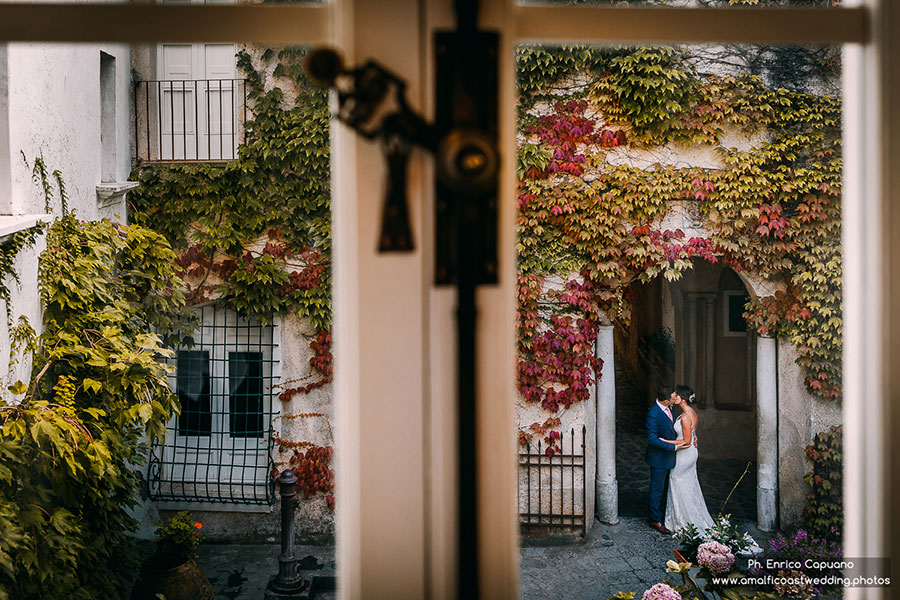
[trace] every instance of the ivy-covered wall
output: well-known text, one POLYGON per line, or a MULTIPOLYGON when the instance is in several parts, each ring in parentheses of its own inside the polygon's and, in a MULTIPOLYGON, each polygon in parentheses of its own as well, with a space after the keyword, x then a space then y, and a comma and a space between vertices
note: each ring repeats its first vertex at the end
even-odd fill
MULTIPOLYGON (((236 63, 239 76, 246 78, 248 115, 237 159, 229 162, 137 163, 131 177, 141 185, 130 195, 130 219, 163 234, 177 251, 180 272, 188 286, 188 303, 225 305, 239 314, 267 324, 277 319, 280 325, 281 379, 275 390, 275 461, 278 472, 290 465, 301 479, 301 495, 307 498, 297 520, 300 533, 308 539, 329 539, 333 534, 333 487, 331 417, 331 256, 328 115, 325 92, 308 84, 300 63, 305 50, 293 47, 276 49, 251 46, 237 49, 236 63)), ((210 538, 263 539, 278 534, 278 511, 237 515, 225 505, 222 512, 204 514, 205 534, 210 538)), ((150 48, 134 61, 144 79, 156 78, 150 48)))
POLYGON ((840 195, 841 183, 840 98, 829 93, 840 73, 837 54, 826 48, 804 56, 812 74, 785 87, 775 72, 779 59, 800 54, 770 48, 734 50, 705 47, 620 48, 523 47, 518 50, 519 102, 518 170, 519 342, 520 441, 541 437, 552 442, 547 419, 567 421, 567 408, 590 399, 592 383, 613 365, 598 365, 592 355, 596 325, 606 319, 629 326, 637 284, 659 277, 675 283, 699 261, 735 269, 754 294, 743 315, 759 335, 777 335, 783 343, 779 377, 792 383, 782 386, 783 452, 782 483, 788 486, 802 478, 802 451, 817 430, 810 422, 840 420, 841 316, 840 195), (689 213, 690 227, 676 225, 689 213), (543 408, 537 419, 531 407, 543 408))

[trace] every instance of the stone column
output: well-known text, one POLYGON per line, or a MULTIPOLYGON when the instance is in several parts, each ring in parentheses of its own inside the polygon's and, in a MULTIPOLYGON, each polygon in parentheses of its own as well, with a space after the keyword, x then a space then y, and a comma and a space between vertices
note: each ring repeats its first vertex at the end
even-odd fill
POLYGON ((757 336, 757 391, 758 455, 757 493, 758 527, 764 531, 772 531, 776 530, 777 512, 778 464, 777 425, 778 421, 777 386, 777 364, 776 341, 774 337, 757 336))
POLYGON ((616 410, 614 352, 614 325, 601 325, 598 332, 595 355, 603 361, 602 376, 597 385, 597 419, 596 432, 597 440, 596 497, 597 513, 600 521, 610 524, 618 523, 618 489, 616 475, 616 427, 615 422, 616 410))
POLYGON ((704 309, 705 321, 704 326, 705 334, 704 357, 704 375, 703 396, 701 406, 706 406, 713 407, 715 399, 715 381, 714 377, 715 369, 715 348, 716 338, 715 333, 716 329, 715 324, 715 305, 716 295, 708 295, 704 297, 704 309))
POLYGON ((685 381, 680 382, 699 390, 701 382, 697 381, 698 367, 698 355, 697 351, 699 338, 697 330, 697 295, 690 293, 686 294, 684 328, 685 326, 685 346, 684 350, 685 354, 685 381))

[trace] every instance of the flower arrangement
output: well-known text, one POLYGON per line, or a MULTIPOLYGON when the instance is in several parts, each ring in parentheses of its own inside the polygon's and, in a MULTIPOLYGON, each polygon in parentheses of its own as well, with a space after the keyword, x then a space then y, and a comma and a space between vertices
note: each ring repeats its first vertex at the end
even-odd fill
POLYGON ((696 560, 698 548, 705 542, 716 542, 727 547, 733 555, 750 552, 758 552, 760 548, 752 536, 746 532, 742 532, 730 522, 730 515, 720 515, 715 517, 713 526, 704 530, 701 534, 692 522, 677 530, 673 536, 680 542, 682 553, 690 559, 696 560))
POLYGON ((697 559, 699 566, 709 569, 714 575, 719 575, 728 572, 734 564, 735 560, 734 555, 728 547, 716 541, 708 541, 699 545, 697 552, 697 559))
POLYGON ((182 510, 164 522, 158 522, 155 532, 159 537, 156 554, 158 561, 174 565, 178 565, 195 558, 197 547, 204 538, 200 532, 203 523, 193 520, 190 512, 182 510))
POLYGON ((664 583, 658 583, 653 586, 644 592, 641 600, 681 600, 681 596, 678 592, 668 585, 664 583))

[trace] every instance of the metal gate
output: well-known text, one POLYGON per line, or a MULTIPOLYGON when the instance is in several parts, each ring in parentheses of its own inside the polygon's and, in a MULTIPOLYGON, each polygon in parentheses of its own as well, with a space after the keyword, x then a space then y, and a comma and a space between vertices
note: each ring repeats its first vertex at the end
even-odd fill
POLYGON ((547 446, 540 438, 535 445, 530 442, 520 449, 518 487, 520 527, 523 534, 544 535, 579 532, 586 536, 588 521, 585 517, 587 498, 585 479, 585 452, 586 426, 581 427, 580 440, 576 440, 576 429, 572 428, 569 433, 560 435, 559 451, 547 452, 547 446))

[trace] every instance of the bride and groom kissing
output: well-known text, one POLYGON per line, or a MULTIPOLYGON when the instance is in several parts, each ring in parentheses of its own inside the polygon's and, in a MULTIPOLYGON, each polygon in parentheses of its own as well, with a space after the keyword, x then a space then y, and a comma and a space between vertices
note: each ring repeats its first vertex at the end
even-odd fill
POLYGON ((646 425, 648 445, 646 461, 651 471, 649 498, 649 513, 650 527, 666 535, 692 522, 700 532, 715 524, 708 511, 697 477, 696 466, 698 453, 696 432, 698 424, 697 413, 692 406, 695 396, 691 387, 661 385, 658 391, 656 400, 647 412, 646 425), (681 407, 681 413, 677 419, 672 416, 672 406, 681 407))

